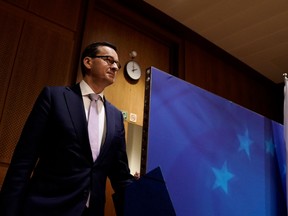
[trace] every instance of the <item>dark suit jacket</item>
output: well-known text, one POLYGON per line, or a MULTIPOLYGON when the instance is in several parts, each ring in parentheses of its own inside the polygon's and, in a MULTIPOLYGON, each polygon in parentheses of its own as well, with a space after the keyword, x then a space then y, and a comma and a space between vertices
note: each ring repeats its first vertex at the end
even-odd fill
POLYGON ((93 216, 104 215, 105 194, 106 180, 108 176, 115 191, 121 192, 132 180, 128 166, 125 143, 125 136, 122 113, 104 99, 104 104, 106 111, 106 138, 97 160, 93 162, 87 130, 87 123, 79 83, 73 87, 45 87, 39 96, 27 120, 16 148, 1 191, 0 216, 16 216, 20 215, 35 216, 74 216, 81 215, 86 203, 89 191, 91 191, 90 207, 93 216))

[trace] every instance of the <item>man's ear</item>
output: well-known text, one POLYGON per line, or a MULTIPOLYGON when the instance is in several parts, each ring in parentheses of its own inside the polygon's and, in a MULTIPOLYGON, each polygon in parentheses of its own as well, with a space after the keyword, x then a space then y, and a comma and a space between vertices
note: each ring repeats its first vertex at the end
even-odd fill
POLYGON ((83 59, 83 63, 87 69, 91 69, 91 62, 92 64, 91 59, 92 61, 91 57, 86 57, 83 59))

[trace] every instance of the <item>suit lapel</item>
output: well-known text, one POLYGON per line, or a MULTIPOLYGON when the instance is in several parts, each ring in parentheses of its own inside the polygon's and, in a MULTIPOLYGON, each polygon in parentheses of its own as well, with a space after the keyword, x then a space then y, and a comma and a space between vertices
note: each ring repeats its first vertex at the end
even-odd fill
POLYGON ((110 144, 111 146, 111 141, 115 132, 115 118, 114 116, 115 114, 112 109, 110 104, 105 100, 104 99, 104 103, 106 115, 106 134, 105 139, 101 148, 100 153, 97 160, 95 161, 101 160, 101 159, 105 154, 109 148, 110 144))
POLYGON ((89 161, 93 162, 93 160, 91 150, 89 143, 89 138, 88 136, 87 123, 82 96, 79 83, 76 85, 70 88, 67 87, 67 90, 69 90, 64 93, 64 95, 70 115, 71 118, 78 137, 80 142, 79 145, 82 146, 86 154, 89 159, 89 161))
MULTIPOLYGON (((66 87, 67 91, 65 91, 64 95, 70 115, 80 143, 79 145, 83 146, 86 155, 90 162, 93 162, 92 152, 89 143, 89 139, 87 127, 87 122, 84 107, 82 96, 79 83, 71 88, 66 87)), ((110 146, 112 140, 115 133, 115 112, 113 112, 113 107, 112 109, 111 104, 104 99, 105 112, 106 118, 106 134, 105 139, 101 148, 99 156, 95 162, 99 161, 103 158, 110 146)))

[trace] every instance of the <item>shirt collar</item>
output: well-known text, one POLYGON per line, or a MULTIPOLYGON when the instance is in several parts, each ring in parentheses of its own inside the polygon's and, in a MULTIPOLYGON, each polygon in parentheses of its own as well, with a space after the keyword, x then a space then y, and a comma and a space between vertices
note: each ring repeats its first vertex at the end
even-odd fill
MULTIPOLYGON (((82 95, 83 96, 88 96, 90 94, 95 94, 95 93, 89 85, 83 80, 80 82, 80 87, 82 95)), ((104 95, 103 91, 97 95, 101 96, 99 97, 101 97, 102 101, 104 101, 103 99, 104 95)))

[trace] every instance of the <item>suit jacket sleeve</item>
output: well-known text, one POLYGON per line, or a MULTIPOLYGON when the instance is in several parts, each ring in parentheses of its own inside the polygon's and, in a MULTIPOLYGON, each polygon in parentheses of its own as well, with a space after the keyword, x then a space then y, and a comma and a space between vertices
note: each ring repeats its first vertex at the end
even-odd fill
POLYGON ((37 99, 31 112, 24 126, 22 133, 14 151, 14 153, 9 167, 1 190, 0 203, 0 215, 6 216, 10 215, 13 216, 18 215, 19 208, 21 200, 24 195, 27 184, 29 180, 34 167, 37 161, 41 146, 40 146, 42 134, 44 133, 50 107, 49 97, 45 94, 45 88, 41 93, 37 99))
POLYGON ((116 152, 116 156, 114 160, 114 165, 112 171, 111 173, 110 171, 109 177, 111 181, 112 186, 115 192, 120 192, 124 190, 132 182, 134 178, 130 173, 130 172, 126 150, 125 132, 122 113, 118 110, 116 117, 117 124, 119 124, 119 130, 118 132, 120 137, 120 141, 118 145, 118 151, 116 152))
POLYGON ((134 180, 134 178, 130 173, 127 156, 126 149, 125 133, 122 113, 118 110, 115 115, 115 124, 118 125, 119 130, 118 132, 120 139, 119 138, 120 142, 116 145, 118 146, 118 151, 116 151, 116 156, 114 160, 114 165, 112 171, 109 175, 110 180, 113 188, 115 192, 113 195, 113 200, 117 216, 122 216, 124 213, 125 192, 125 188, 129 186, 134 180))

